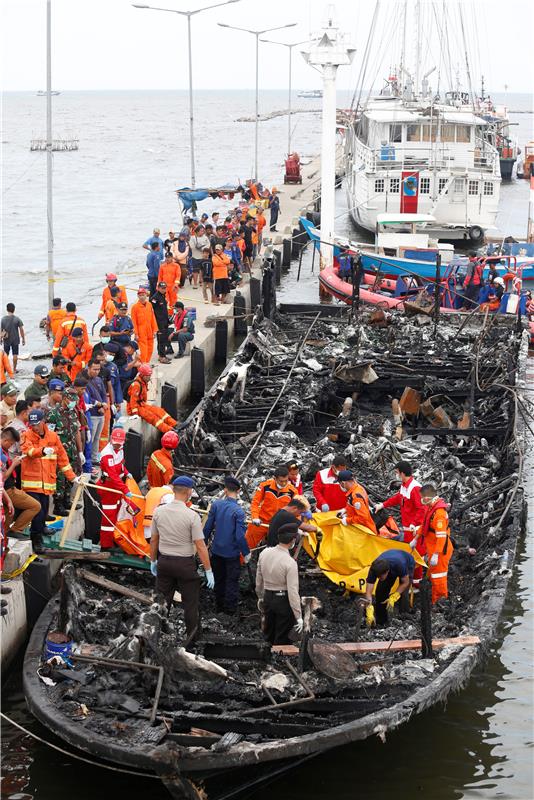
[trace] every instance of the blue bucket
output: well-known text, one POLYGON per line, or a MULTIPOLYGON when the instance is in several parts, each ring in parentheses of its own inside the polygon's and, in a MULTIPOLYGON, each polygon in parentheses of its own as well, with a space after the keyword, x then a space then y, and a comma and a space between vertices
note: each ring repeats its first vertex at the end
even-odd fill
POLYGON ((52 633, 45 643, 44 657, 45 661, 57 656, 61 657, 64 661, 68 661, 69 657, 72 652, 73 646, 73 641, 63 634, 59 633, 52 633))

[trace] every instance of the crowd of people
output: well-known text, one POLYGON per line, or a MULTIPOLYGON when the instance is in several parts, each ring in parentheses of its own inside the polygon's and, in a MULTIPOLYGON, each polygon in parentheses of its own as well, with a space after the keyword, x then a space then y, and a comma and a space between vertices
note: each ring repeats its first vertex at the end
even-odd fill
MULTIPOLYGON (((368 627, 388 624, 388 612, 398 604, 401 611, 409 611, 413 589, 418 587, 423 571, 412 554, 417 551, 426 564, 432 589, 432 603, 448 597, 447 573, 453 550, 446 504, 432 484, 421 485, 414 477, 410 463, 402 461, 395 466, 400 490, 372 508, 365 488, 357 482, 354 472, 347 468, 344 457, 338 455, 330 466, 317 472, 313 485, 312 504, 304 495, 298 464, 293 461, 274 469, 272 478, 260 483, 251 499, 249 520, 240 502, 241 482, 230 474, 224 481, 223 497, 212 502, 203 527, 198 513, 190 505, 195 486, 192 478, 184 475, 171 479, 172 471, 165 473, 171 494, 155 509, 150 532, 151 571, 156 578, 156 588, 169 604, 177 590, 182 594, 188 643, 192 641, 200 629, 200 578, 196 570, 195 555, 199 557, 204 569, 208 588, 214 589, 216 612, 233 616, 238 610, 241 567, 249 562, 253 551, 262 550, 258 559, 255 584, 263 632, 271 645, 287 644, 304 628, 297 559, 300 550, 299 540, 313 532, 320 540, 321 532, 312 517, 312 509, 335 515, 341 525, 356 525, 375 535, 409 544, 410 550, 395 548, 385 549, 370 565, 362 598, 368 627), (388 509, 399 506, 401 527, 397 526, 388 509)), ((161 486, 161 470, 155 470, 156 486, 161 486)))

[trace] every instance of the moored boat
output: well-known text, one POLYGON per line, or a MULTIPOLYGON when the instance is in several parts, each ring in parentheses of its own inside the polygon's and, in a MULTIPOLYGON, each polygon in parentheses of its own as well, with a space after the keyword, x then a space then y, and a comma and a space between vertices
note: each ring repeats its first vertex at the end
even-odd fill
POLYGON ((168 619, 151 600, 151 577, 99 567, 100 573, 147 596, 148 603, 96 585, 71 569, 65 574, 63 595, 49 604, 32 633, 24 663, 24 690, 32 713, 64 741, 108 763, 160 776, 174 797, 199 798, 198 780, 235 770, 238 782, 244 768, 290 763, 337 746, 388 732, 465 685, 475 664, 490 645, 503 605, 518 536, 524 524, 513 391, 507 389, 522 366, 522 341, 511 320, 502 317, 480 338, 479 327, 459 332, 459 324, 444 323, 439 343, 399 315, 388 329, 367 327, 354 358, 354 339, 358 333, 346 309, 303 307, 257 322, 232 364, 189 418, 179 450, 179 470, 194 475, 203 494, 213 494, 230 458, 234 469, 246 460, 245 483, 250 490, 275 462, 299 454, 305 486, 309 487, 317 468, 338 451, 358 463, 359 475, 374 497, 378 490, 379 458, 391 467, 399 450, 429 476, 442 474, 440 491, 453 502, 456 554, 450 574, 450 600, 431 613, 435 639, 447 632, 448 644, 420 658, 422 622, 417 608, 408 620, 399 620, 404 649, 388 646, 392 633, 360 629, 355 625, 354 587, 337 589, 312 558, 300 563, 302 595, 316 595, 324 605, 316 618, 313 641, 327 645, 341 642, 359 656, 350 674, 324 675, 317 667, 293 665, 299 649, 268 654, 259 636, 254 594, 244 595, 240 621, 218 619, 206 591, 202 594, 205 634, 197 647, 206 664, 176 649, 184 626, 176 608, 168 619), (435 428, 420 417, 412 419, 401 439, 391 437, 391 397, 408 386, 448 408, 452 427, 435 428), (48 668, 42 657, 47 641, 62 626, 78 648, 67 657, 73 669, 48 668), (441 467, 453 456, 462 466, 462 481, 453 494, 453 479, 441 467), (459 429, 454 410, 470 399, 470 425, 459 429), (480 389, 470 381, 475 357, 479 371, 480 389), (346 399, 356 397, 351 413, 342 413, 346 399), (495 503, 482 520, 481 509, 488 510, 488 489, 495 503), (370 381, 361 371, 370 365, 376 376, 370 381), (231 380, 245 371, 245 385, 231 380))

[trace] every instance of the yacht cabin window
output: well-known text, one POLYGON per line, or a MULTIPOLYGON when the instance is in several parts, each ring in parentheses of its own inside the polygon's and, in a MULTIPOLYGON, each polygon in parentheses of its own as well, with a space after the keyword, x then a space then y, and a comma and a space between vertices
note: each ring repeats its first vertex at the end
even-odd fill
POLYGON ((400 179, 398 178, 390 178, 389 181, 389 188, 391 193, 399 193, 400 187, 400 179))
POLYGON ((494 193, 494 187, 493 183, 489 181, 485 181, 483 184, 483 194, 486 196, 492 196, 494 193))
POLYGON ((468 195, 473 196, 478 195, 479 191, 479 184, 477 180, 469 180, 468 183, 468 195))
POLYGON ((385 180, 382 178, 377 178, 374 185, 375 189, 375 193, 383 193, 385 189, 385 180))
POLYGON ((470 126, 466 125, 456 125, 456 142, 463 143, 469 143, 471 140, 471 130, 470 126))
POLYGON ((389 125, 389 141, 399 143, 397 142, 402 142, 402 125, 397 123, 389 125))
POLYGON ((422 177, 420 180, 420 194, 429 194, 430 192, 430 177, 422 177))
POLYGON ((421 126, 418 124, 408 124, 406 127, 406 142, 419 142, 421 139, 421 126))

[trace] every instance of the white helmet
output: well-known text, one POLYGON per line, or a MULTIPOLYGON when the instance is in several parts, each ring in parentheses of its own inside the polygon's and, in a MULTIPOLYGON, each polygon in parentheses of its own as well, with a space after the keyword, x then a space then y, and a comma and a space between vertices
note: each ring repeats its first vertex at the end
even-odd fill
POLYGON ((503 287, 505 286, 505 283, 502 277, 496 277, 494 280, 494 284, 497 284, 503 287))

